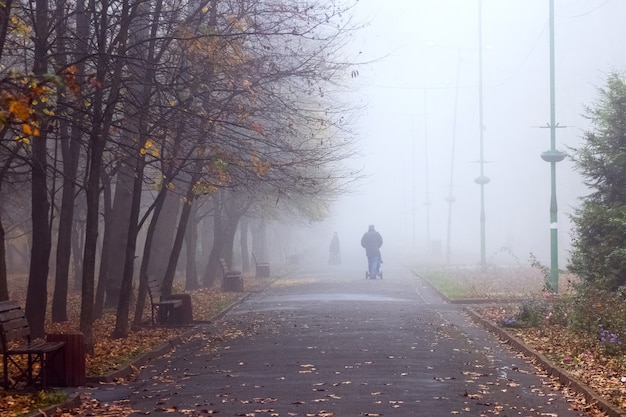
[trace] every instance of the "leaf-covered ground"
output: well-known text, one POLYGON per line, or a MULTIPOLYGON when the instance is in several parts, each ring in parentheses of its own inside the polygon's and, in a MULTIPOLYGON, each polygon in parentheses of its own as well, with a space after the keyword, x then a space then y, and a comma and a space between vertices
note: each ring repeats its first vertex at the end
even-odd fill
MULTIPOLYGON (((468 268, 442 268, 438 270, 418 270, 418 274, 429 281, 445 295, 449 290, 457 301, 468 300, 482 300, 488 303, 470 304, 471 308, 483 318, 498 324, 518 315, 523 304, 520 300, 539 300, 546 297, 544 273, 536 268, 513 267, 507 268, 490 267, 486 272, 476 267, 468 268)), ((548 320, 538 328, 522 328, 504 327, 506 331, 524 342, 526 346, 544 355, 554 364, 567 371, 626 413, 626 359, 622 356, 608 356, 600 347, 561 326, 550 325, 548 320)), ((585 402, 583 397, 562 386, 555 379, 554 384, 572 397, 572 403, 578 402, 576 407, 594 416, 606 415, 585 402)), ((571 292, 576 279, 571 275, 561 273, 559 277, 559 294, 567 294, 571 292)))
MULTIPOLYGON (((528 328, 521 329, 511 328, 507 330, 522 340, 530 347, 542 353, 556 364, 567 370, 618 406, 626 409, 626 361, 621 357, 610 357, 592 349, 580 350, 589 344, 585 341, 576 340, 576 336, 557 326, 544 326, 538 329, 528 328)), ((485 318, 497 323, 508 317, 514 316, 519 310, 519 303, 510 301, 514 299, 541 296, 543 291, 543 275, 534 269, 528 268, 490 270, 485 273, 472 268, 454 270, 457 284, 467 287, 468 298, 491 300, 489 304, 478 304, 473 308, 485 318)), ((165 340, 176 336, 187 329, 179 328, 148 328, 134 332, 126 339, 115 340, 110 337, 114 324, 114 316, 107 316, 96 324, 96 355, 87 359, 87 371, 89 375, 101 375, 118 368, 136 356, 160 346, 165 340)), ((225 307, 235 301, 241 294, 225 293, 215 290, 201 290, 192 292, 194 320, 209 320, 225 307)), ((34 405, 40 394, 6 393, 0 390, 0 417, 16 416, 38 408, 34 405)), ((80 408, 63 413, 62 417, 79 416, 129 416, 133 412, 122 404, 103 404, 85 397, 80 408)), ((79 300, 71 297, 68 309, 72 318, 67 324, 48 324, 47 332, 75 331, 78 322, 79 300)), ((570 397, 574 408, 587 411, 592 416, 604 416, 566 387, 559 387, 570 397)), ((252 282, 252 286, 247 285, 246 291, 256 291, 268 282, 252 282)), ((560 291, 569 291, 568 277, 562 277, 560 291)), ((121 380, 115 383, 125 383, 121 380)))
MULTIPOLYGON (((526 346, 544 355, 553 364, 565 370, 577 379, 589 386, 615 406, 626 413, 626 362, 623 355, 608 355, 601 345, 558 325, 546 323, 540 327, 522 328, 505 327, 506 331, 524 342, 526 346)), ((513 317, 519 312, 519 305, 511 304, 503 304, 478 307, 474 309, 483 317, 495 323, 501 323, 508 318, 513 317)))
MULTIPOLYGON (((115 339, 111 337, 115 324, 115 315, 109 312, 94 323, 94 332, 95 344, 94 355, 86 355, 86 376, 102 376, 108 373, 122 368, 144 353, 152 351, 159 347, 165 342, 189 330, 187 327, 155 327, 147 326, 138 330, 131 331, 128 337, 123 339, 115 339)), ((21 390, 7 392, 0 387, 0 417, 14 417, 28 414, 48 405, 58 403, 59 395, 54 393, 32 392, 21 390)), ((194 321, 208 321, 246 294, 244 293, 233 293, 212 289, 201 289, 190 292, 194 321)), ((68 321, 63 323, 46 322, 46 333, 71 333, 79 331, 80 299, 77 295, 71 295, 68 300, 68 321)), ((118 405, 106 405, 86 399, 80 408, 62 415, 99 416, 123 416, 131 413, 118 405)), ((259 290, 271 281, 250 279, 246 283, 245 293, 259 290)), ((12 293, 12 297, 24 305, 23 291, 17 290, 12 293)), ((144 321, 150 323, 149 303, 144 310, 144 321)))
MULTIPOLYGON (((110 337, 115 325, 115 315, 108 314, 94 323, 94 338, 96 342, 94 351, 94 355, 88 355, 86 359, 86 370, 88 376, 101 376, 118 369, 131 360, 162 345, 164 342, 177 336, 188 330, 186 327, 153 327, 148 325, 138 330, 131 331, 128 337, 123 339, 114 339, 110 337)), ((240 297, 240 293, 223 292, 218 290, 201 289, 191 292, 194 321, 200 321, 209 320, 240 297)), ((63 323, 49 323, 46 327, 47 333, 69 333, 78 331, 80 302, 79 298, 74 296, 68 304, 68 311, 72 311, 69 322, 63 323)), ((144 323, 150 323, 149 303, 144 310, 144 323)))
MULTIPOLYGON (((549 313, 543 319, 540 326, 519 328, 501 325, 519 314, 522 308, 522 302, 504 302, 476 306, 472 308, 483 317, 499 325, 509 333, 523 341, 526 346, 544 355, 553 364, 565 370, 574 377, 590 387, 616 407, 620 409, 622 413, 626 413, 626 361, 622 355, 609 355, 600 343, 550 321, 549 313)), ((535 269, 520 268, 513 274, 495 274, 501 277, 489 281, 501 283, 499 287, 504 289, 495 298, 506 300, 507 287, 512 288, 515 293, 519 295, 524 287, 527 294, 524 298, 535 301, 545 299, 547 295, 544 291, 544 275, 535 269)), ((566 274, 559 274, 559 292, 561 296, 569 294, 573 289, 576 277, 566 274)), ((484 294, 483 297, 488 298, 492 294, 484 294)), ((602 414, 595 410, 596 415, 602 414)), ((473 281, 480 282, 480 278, 473 281)))

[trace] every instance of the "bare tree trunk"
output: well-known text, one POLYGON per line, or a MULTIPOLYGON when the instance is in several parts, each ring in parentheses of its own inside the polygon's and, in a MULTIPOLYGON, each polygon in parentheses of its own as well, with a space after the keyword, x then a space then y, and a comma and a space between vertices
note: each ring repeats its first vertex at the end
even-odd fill
POLYGON ((219 267, 219 258, 222 256, 230 267, 233 263, 233 248, 236 230, 240 219, 246 212, 250 206, 250 201, 241 201, 233 191, 220 190, 218 193, 214 194, 214 240, 205 271, 203 283, 205 287, 209 288, 215 285, 217 280, 217 274, 219 267))
POLYGON ((113 338, 124 338, 128 336, 129 328, 130 302, 133 290, 132 286, 137 238, 139 230, 139 226, 138 222, 141 203, 141 194, 143 182, 143 172, 145 165, 144 157, 138 154, 136 164, 133 189, 128 231, 126 242, 125 253, 123 265, 123 275, 121 284, 116 316, 116 323, 112 335, 113 338))
POLYGON ((155 200, 153 213, 147 230, 141 265, 140 264, 139 283, 139 287, 137 293, 137 299, 133 321, 133 327, 137 327, 141 325, 147 292, 148 274, 147 270, 150 263, 151 256, 150 255, 153 241, 154 241, 153 237, 160 215, 167 192, 167 186, 164 184, 160 190, 155 200))
POLYGON ((51 241, 49 222, 49 207, 47 181, 47 154, 45 138, 40 137, 32 143, 33 154, 31 207, 32 211, 33 240, 31 252, 30 270, 25 310, 33 338, 45 336, 44 326, 47 303, 47 287, 51 241))
POLYGON ((259 262, 265 262, 269 260, 266 234, 266 223, 264 219, 256 219, 252 228, 252 242, 253 250, 259 262))
POLYGON ((130 216, 132 204, 135 170, 135 155, 126 157, 122 160, 117 177, 113 202, 113 207, 110 220, 110 230, 106 230, 105 237, 107 237, 106 252, 108 262, 104 270, 105 274, 100 277, 106 284, 106 291, 105 308, 114 308, 118 306, 122 287, 122 280, 128 241, 128 231, 131 223, 130 216))
MULTIPOLYGON (((73 222, 74 206, 74 180, 77 167, 78 153, 70 157, 70 152, 66 145, 66 141, 62 141, 63 153, 68 156, 63 158, 64 166, 64 174, 62 196, 56 254, 56 270, 54 291, 51 315, 53 322, 62 322, 67 321, 67 300, 71 251, 71 242, 73 222)), ((75 149, 79 149, 74 145, 75 149)))
MULTIPOLYGON (((86 189, 87 203, 87 211, 85 233, 85 245, 83 261, 83 281, 81 303, 80 331, 84 334, 87 352, 93 352, 94 342, 93 336, 94 304, 95 266, 97 256, 97 241, 99 221, 100 172, 102 168, 102 158, 105 144, 112 120, 113 106, 104 107, 104 98, 102 89, 96 89, 91 106, 93 110, 93 121, 90 138, 91 151, 89 169, 86 189)), ((96 35, 99 41, 97 68, 96 80, 105 80, 105 71, 109 66, 106 41, 108 37, 108 24, 107 20, 108 0, 100 0, 101 12, 99 23, 100 32, 96 35)), ((128 16, 130 7, 127 0, 121 0, 121 18, 122 26, 116 39, 118 43, 118 50, 125 51, 129 20, 128 16)), ((120 88, 123 63, 119 60, 114 63, 114 72, 111 77, 110 100, 115 103, 120 88)))
POLYGON ((5 232, 2 224, 2 220, 0 216, 0 301, 5 301, 9 299, 8 285, 7 272, 6 260, 5 239, 5 232))
POLYGON ((95 128, 92 133, 91 141, 92 145, 90 163, 91 167, 86 187, 87 205, 87 211, 85 233, 85 241, 83 259, 83 273, 81 297, 81 307, 80 330, 84 335, 86 348, 87 352, 93 352, 94 342, 93 335, 94 307, 94 294, 96 251, 98 231, 99 193, 99 166, 101 159, 104 146, 104 140, 101 136, 99 129, 95 128))
MULTIPOLYGON (((176 232, 176 226, 179 216, 181 196, 179 192, 174 193, 166 190, 164 199, 163 199, 153 234, 150 255, 150 261, 147 267, 147 274, 151 277, 157 277, 160 282, 166 271, 176 232)), ((176 189, 182 185, 176 180, 176 189)))
POLYGON ((185 277, 185 290, 189 291, 197 289, 199 287, 196 260, 198 234, 197 211, 197 205, 195 202, 191 206, 190 216, 187 225, 187 230, 185 234, 186 264, 185 277))
POLYGON ((0 5, 0 57, 2 57, 7 33, 8 33, 10 21, 10 14, 12 6, 12 0, 4 0, 0 5))
POLYGON ((240 245, 242 257, 242 272, 248 272, 251 270, 250 261, 250 257, 248 243, 249 221, 247 217, 242 217, 240 224, 240 245))
MULTIPOLYGON (((74 221, 76 180, 80 155, 82 128, 81 118, 78 111, 73 112, 69 106, 62 106, 67 112, 74 115, 71 127, 64 119, 60 119, 61 145, 63 160, 63 185, 56 253, 56 267, 55 284, 51 315, 53 323, 67 321, 67 297, 69 285, 69 274, 72 251, 72 240, 74 221)), ((59 54, 59 62, 62 67, 66 66, 68 50, 65 44, 68 32, 65 20, 66 1, 64 0, 58 3, 57 8, 59 16, 57 30, 57 42, 59 54)), ((89 23, 85 15, 82 2, 78 2, 76 15, 77 29, 77 39, 88 39, 89 31, 89 23)), ((77 54, 79 63, 76 70, 79 84, 84 72, 84 63, 82 59, 86 54, 86 44, 79 41, 77 54)), ((62 89, 58 100, 60 104, 64 103, 64 98, 68 93, 67 89, 62 89)))
POLYGON ((80 291, 81 287, 81 281, 83 268, 82 265, 82 256, 84 249, 84 229, 76 227, 76 222, 72 230, 72 234, 71 238, 72 242, 72 270, 73 282, 72 287, 73 291, 80 291))
POLYGON ((76 292, 80 292, 82 285, 83 263, 83 259, 82 255, 84 251, 85 230, 83 226, 85 224, 86 208, 86 204, 84 192, 81 192, 75 200, 74 221, 71 240, 72 240, 72 273, 73 279, 72 286, 72 290, 76 292))
POLYGON ((165 296, 170 296, 172 292, 173 283, 180 254, 182 248, 187 227, 195 197, 195 190, 196 184, 200 177, 202 169, 202 163, 198 161, 194 164, 193 173, 188 183, 186 197, 183 206, 172 248, 161 288, 162 292, 165 296))
POLYGON ((234 268, 234 255, 233 251, 235 238, 236 233, 240 216, 229 216, 226 222, 226 226, 223 231, 224 232, 222 236, 224 243, 222 246, 222 256, 227 262, 230 266, 234 268))
MULTIPOLYGON (((199 238, 201 243, 201 247, 199 264, 206 265, 212 249, 215 236, 214 227, 214 217, 205 213, 198 225, 200 232, 199 238)), ((199 285, 206 288, 204 270, 203 273, 199 279, 199 285)), ((213 198, 204 201, 204 205, 205 207, 209 205, 214 206, 213 198)))
MULTIPOLYGON (((0 216, 0 301, 9 300, 8 283, 7 261, 6 263, 7 252, 5 244, 5 233, 2 222, 1 214, 0 216)), ((0 189, 4 180, 5 176, 17 154, 20 145, 16 143, 0 172, 0 189)), ((2 213, 2 207, 0 202, 0 214, 2 213)), ((1 133, 4 134, 6 131, 6 127, 1 133)))
MULTIPOLYGON (((52 321, 57 323, 67 321, 67 307, 68 279, 71 254, 71 235, 74 206, 74 183, 79 154, 73 154, 70 150, 77 147, 71 143, 70 130, 71 128, 67 120, 61 119, 59 123, 59 139, 63 164, 63 172, 61 206, 59 214, 59 219, 56 252, 56 266, 54 270, 55 278, 51 314, 52 321)), ((67 52, 65 43, 67 38, 67 26, 63 23, 66 4, 65 0, 58 0, 57 5, 58 22, 63 22, 57 25, 57 38, 56 43, 58 54, 58 62, 61 67, 67 67, 67 52)), ((69 108, 65 106, 64 99, 68 92, 66 88, 61 87, 57 95, 58 106, 65 112, 70 112, 69 108)))
POLYGON ((166 296, 170 296, 172 293, 172 289, 177 265, 184 240, 185 233, 190 215, 191 209, 194 199, 193 187, 196 181, 193 181, 187 194, 187 200, 183 205, 183 206, 174 242, 165 274, 162 285, 162 293, 166 296))
MULTIPOLYGON (((47 140, 48 126, 43 123, 40 136, 32 142, 32 184, 31 213, 33 233, 29 279, 26 301, 25 310, 33 338, 45 336, 44 326, 47 303, 47 286, 51 245, 51 237, 49 219, 50 204, 48 200, 47 173, 47 140)), ((37 0, 35 15, 35 41, 34 74, 40 76, 44 75, 47 71, 48 49, 48 33, 49 13, 47 0, 37 0)))
MULTIPOLYGON (((137 134, 133 139, 138 151, 149 138, 148 124, 151 96, 154 86, 152 82, 154 76, 156 40, 161 16, 162 0, 157 0, 155 4, 145 3, 140 3, 138 7, 139 12, 132 23, 135 30, 131 32, 136 45, 141 45, 132 55, 141 62, 131 65, 131 72, 135 77, 135 85, 130 87, 139 99, 138 103, 133 103, 136 107, 136 120, 133 120, 137 129, 137 134), (148 40, 147 45, 143 44, 148 40)), ((139 224, 139 215, 141 207, 142 186, 144 178, 145 158, 141 153, 137 152, 134 174, 131 209, 130 210, 128 234, 126 240, 126 250, 123 273, 115 326, 112 336, 116 338, 126 338, 129 331, 129 320, 135 253, 140 225, 139 224)))
POLYGON ((213 196, 213 204, 214 208, 213 219, 213 235, 214 237, 213 244, 209 253, 208 259, 203 278, 203 286, 206 288, 210 288, 216 285, 219 266, 219 259, 222 255, 222 248, 224 243, 223 234, 223 224, 221 212, 220 191, 213 196))
POLYGON ((105 294, 108 284, 110 257, 109 253, 111 246, 111 230, 113 217, 111 182, 111 176, 104 170, 101 171, 101 179, 103 191, 103 209, 104 213, 103 220, 103 229, 102 248, 101 252, 97 286, 96 290, 95 299, 94 314, 95 318, 102 318, 104 307, 105 294))

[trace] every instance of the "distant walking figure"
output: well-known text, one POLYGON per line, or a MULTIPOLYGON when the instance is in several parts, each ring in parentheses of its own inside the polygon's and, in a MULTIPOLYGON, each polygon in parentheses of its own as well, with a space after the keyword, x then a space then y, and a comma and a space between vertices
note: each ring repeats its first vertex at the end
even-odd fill
POLYGON ((383 243, 382 235, 376 230, 374 225, 370 225, 367 232, 362 236, 361 245, 365 249, 368 262, 368 273, 366 274, 366 278, 375 279, 380 273, 380 265, 382 261, 380 249, 383 243))
POLYGON ((340 250, 340 245, 338 237, 337 232, 334 232, 329 246, 329 264, 333 265, 337 265, 341 263, 340 250))

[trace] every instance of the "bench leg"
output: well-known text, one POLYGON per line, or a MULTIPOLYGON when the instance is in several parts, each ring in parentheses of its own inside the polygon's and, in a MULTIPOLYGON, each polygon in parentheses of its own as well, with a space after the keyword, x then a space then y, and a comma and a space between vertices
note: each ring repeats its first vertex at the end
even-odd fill
POLYGON ((52 362, 57 354, 61 354, 61 361, 62 359, 61 369, 65 369, 65 365, 64 348, 48 352, 26 353, 14 356, 26 356, 26 366, 20 364, 18 359, 14 359, 9 355, 3 355, 3 382, 4 388, 8 390, 12 387, 17 386, 21 380, 25 382, 26 386, 35 386, 38 382, 45 391, 50 381, 51 373, 54 373, 54 369, 52 369, 52 362), (15 381, 11 382, 9 367, 11 362, 16 369, 19 375, 15 381), (39 366, 38 372, 34 372, 34 367, 38 364, 39 366))
POLYGON ((161 324, 173 324, 174 322, 174 306, 170 305, 167 306, 163 307, 160 307, 163 309, 162 320, 161 324))
POLYGON ((33 365, 36 361, 33 360, 32 354, 23 353, 25 354, 9 355, 3 355, 4 381, 5 388, 9 389, 18 385, 20 381, 25 381, 26 385, 28 386, 32 385, 34 380, 33 373, 33 365), (11 366, 15 367, 17 373, 20 373, 15 380, 11 382, 10 375, 10 368, 11 366), (26 364, 20 364, 20 359, 14 359, 14 356, 21 357, 26 357, 26 364))
POLYGON ((167 310, 168 309, 163 306, 159 306, 161 307, 158 307, 157 321, 158 324, 166 324, 167 322, 167 318, 168 314, 167 310))
MULTIPOLYGON (((46 390, 47 381, 48 383, 47 377, 48 377, 46 368, 48 367, 47 361, 49 354, 43 353, 39 356, 39 357, 40 366, 39 377, 41 381, 42 389, 46 390)), ((34 380, 31 382, 34 383, 34 380)))
POLYGON ((158 307, 156 322, 158 324, 175 324, 175 313, 174 311, 176 307, 173 305, 162 305, 158 307))
POLYGON ((7 355, 3 355, 3 382, 5 390, 7 390, 10 388, 9 383, 9 376, 8 363, 8 359, 7 355))
POLYGON ((33 382, 33 365, 34 363, 32 354, 28 354, 28 359, 27 378, 27 384, 32 386, 33 382))

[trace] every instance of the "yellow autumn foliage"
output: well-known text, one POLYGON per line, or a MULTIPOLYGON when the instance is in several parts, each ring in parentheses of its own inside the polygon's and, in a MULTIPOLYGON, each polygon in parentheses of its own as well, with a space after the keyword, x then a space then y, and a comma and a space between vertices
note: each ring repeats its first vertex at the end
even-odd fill
POLYGON ((20 100, 14 100, 9 101, 9 112, 14 116, 21 121, 27 121, 30 117, 31 113, 31 109, 27 104, 20 100))

